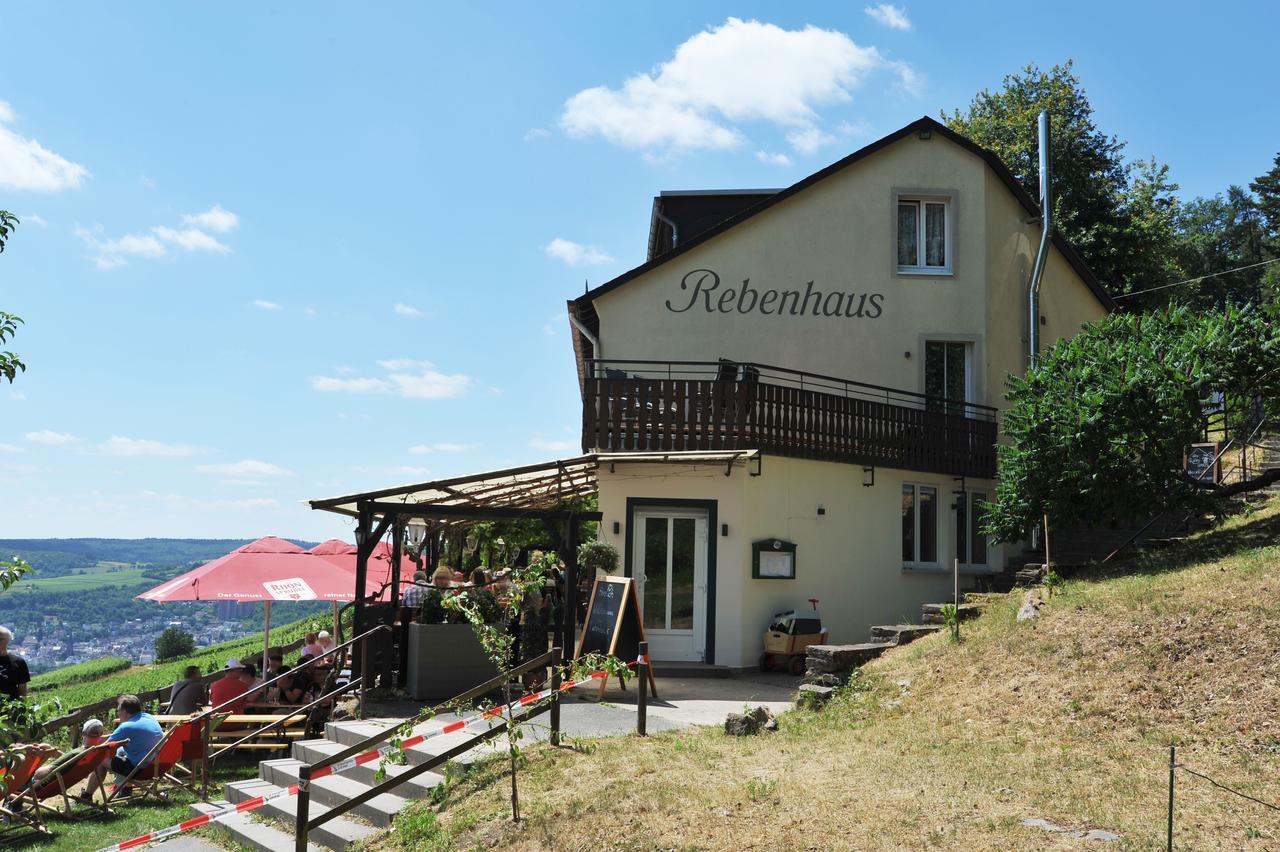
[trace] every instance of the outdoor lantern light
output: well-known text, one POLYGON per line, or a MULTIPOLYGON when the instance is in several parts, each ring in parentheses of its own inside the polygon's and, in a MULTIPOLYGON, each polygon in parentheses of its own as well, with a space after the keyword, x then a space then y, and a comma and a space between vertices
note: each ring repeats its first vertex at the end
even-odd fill
POLYGON ((620 534, 620 522, 614 521, 612 524, 612 530, 614 535, 620 534))
POLYGON ((721 523, 721 533, 722 537, 727 537, 729 528, 727 523, 721 523))
POLYGON ((415 549, 419 547, 425 539, 427 530, 425 522, 417 519, 413 519, 406 525, 405 534, 406 541, 411 549, 415 549))
POLYGON ((874 485, 874 466, 867 466, 863 468, 863 479, 862 483, 864 487, 870 487, 874 485))

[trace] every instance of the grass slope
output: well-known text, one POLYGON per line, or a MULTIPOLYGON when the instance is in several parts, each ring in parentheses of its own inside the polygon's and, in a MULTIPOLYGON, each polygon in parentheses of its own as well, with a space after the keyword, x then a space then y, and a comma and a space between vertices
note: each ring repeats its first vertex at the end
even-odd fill
POLYGON ((75 573, 57 577, 24 579, 9 590, 9 594, 18 595, 40 592, 86 592, 109 587, 142 586, 155 580, 144 577, 144 569, 134 568, 114 568, 109 570, 88 570, 82 573, 75 573))
MULTIPOLYGON (((1067 849, 1096 844, 1019 825, 1025 817, 1042 817, 1072 829, 1099 827, 1124 836, 1112 849, 1163 849, 1167 790, 1167 747, 1176 742, 1181 762, 1268 802, 1280 801, 1280 505, 1275 502, 1168 553, 1137 557, 1128 567, 1072 579, 1034 621, 1016 622, 1020 592, 995 600, 980 619, 966 624, 960 644, 935 634, 872 662, 825 710, 789 712, 775 734, 738 740, 715 729, 599 740, 581 750, 532 748, 520 782, 525 825, 511 828, 501 762, 486 763, 451 789, 442 807, 419 802, 368 849, 446 849, 496 845, 513 849, 1067 849)), ((1280 847, 1280 815, 1180 773, 1175 827, 1177 849, 1272 849, 1280 847)))

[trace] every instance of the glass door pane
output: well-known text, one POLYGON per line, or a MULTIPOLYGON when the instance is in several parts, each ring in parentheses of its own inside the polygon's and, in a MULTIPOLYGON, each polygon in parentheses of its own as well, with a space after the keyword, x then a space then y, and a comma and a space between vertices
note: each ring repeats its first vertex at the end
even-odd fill
POLYGON ((673 518, 672 523, 672 558, 671 562, 670 629, 692 630, 694 613, 695 537, 696 521, 692 518, 673 518))
POLYGON ((644 529, 644 552, 643 621, 646 629, 665 629, 667 625, 667 602, 668 530, 669 518, 646 517, 644 529))
POLYGON ((929 486, 919 486, 919 520, 920 530, 919 559, 920 563, 934 563, 938 562, 937 547, 937 489, 929 486))

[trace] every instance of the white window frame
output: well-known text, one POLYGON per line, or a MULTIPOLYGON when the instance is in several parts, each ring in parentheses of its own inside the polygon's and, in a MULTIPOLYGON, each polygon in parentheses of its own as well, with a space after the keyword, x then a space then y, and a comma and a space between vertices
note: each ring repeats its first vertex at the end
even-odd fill
POLYGON ((894 194, 893 213, 893 241, 892 246, 894 267, 899 275, 922 276, 954 275, 955 239, 954 195, 949 193, 911 192, 898 192, 894 194), (898 263, 897 250, 898 244, 899 206, 904 203, 913 203, 917 205, 917 265, 903 265, 898 263), (926 265, 926 238, 925 233, 926 205, 930 203, 942 204, 944 209, 944 248, 945 264, 940 266, 926 265))
POLYGON ((913 559, 903 559, 903 568, 938 568, 941 564, 941 554, 943 550, 943 542, 939 535, 941 524, 939 504, 941 489, 938 485, 930 483, 903 482, 898 495, 899 501, 907 488, 912 488, 913 535, 913 559), (920 498, 921 488, 933 491, 934 513, 934 529, 933 536, 935 555, 933 561, 920 561, 921 537, 921 502, 920 498))

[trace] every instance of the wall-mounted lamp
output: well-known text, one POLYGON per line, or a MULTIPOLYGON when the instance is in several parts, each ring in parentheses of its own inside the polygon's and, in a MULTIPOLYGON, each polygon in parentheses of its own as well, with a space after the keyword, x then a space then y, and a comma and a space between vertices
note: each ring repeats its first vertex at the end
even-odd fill
POLYGON ((721 537, 727 537, 729 528, 727 523, 721 523, 721 537))
POLYGON ((614 521, 612 524, 612 530, 614 535, 620 534, 620 522, 614 521))
POLYGON ((873 466, 863 467, 863 478, 862 483, 864 487, 870 487, 874 485, 875 477, 874 478, 875 470, 873 466))
POLYGON ((816 511, 817 515, 822 516, 826 515, 826 509, 824 504, 818 504, 816 511))
POLYGON ((909 351, 905 351, 903 356, 907 359, 911 359, 911 352, 909 351))
POLYGON ((931 130, 927 129, 921 129, 919 132, 919 139, 924 140, 929 140, 931 137, 931 130))
POLYGON ((405 539, 410 548, 416 550, 422 543, 426 536, 427 528, 425 522, 419 519, 415 519, 408 522, 405 528, 405 539))

